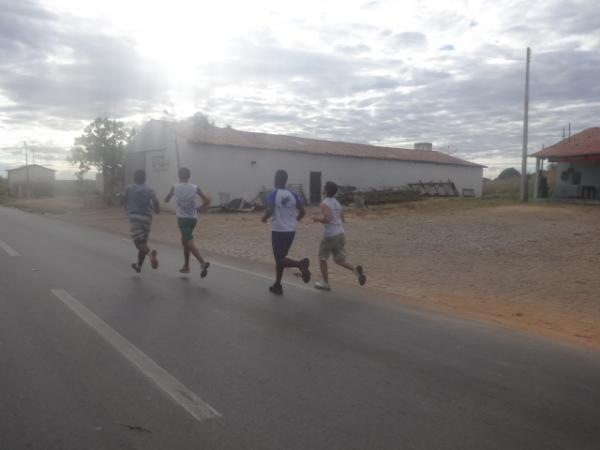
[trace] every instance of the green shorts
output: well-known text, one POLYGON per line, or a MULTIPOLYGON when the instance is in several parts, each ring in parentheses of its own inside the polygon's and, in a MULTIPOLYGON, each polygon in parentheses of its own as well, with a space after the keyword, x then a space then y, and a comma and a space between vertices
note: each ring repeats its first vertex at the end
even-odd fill
POLYGON ((197 219, 195 218, 178 217, 177 220, 178 226, 180 230, 182 241, 189 241, 194 239, 193 232, 195 228, 197 223, 197 219))
POLYGON ((319 251, 319 259, 325 261, 332 255, 335 261, 346 261, 345 240, 345 235, 343 234, 332 236, 327 236, 323 238, 320 244, 319 251))

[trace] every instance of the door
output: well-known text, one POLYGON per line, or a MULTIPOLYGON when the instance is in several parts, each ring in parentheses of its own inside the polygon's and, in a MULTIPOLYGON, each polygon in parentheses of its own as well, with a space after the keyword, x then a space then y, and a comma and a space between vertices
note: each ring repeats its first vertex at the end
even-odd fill
POLYGON ((310 184, 309 188, 310 194, 310 203, 320 203, 321 199, 321 193, 322 189, 321 184, 321 172, 310 172, 310 184))

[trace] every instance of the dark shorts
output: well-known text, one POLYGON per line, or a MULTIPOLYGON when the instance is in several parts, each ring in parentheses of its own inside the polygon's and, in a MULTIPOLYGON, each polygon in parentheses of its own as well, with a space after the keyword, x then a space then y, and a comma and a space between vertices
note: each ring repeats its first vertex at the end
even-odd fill
POLYGON ((180 230, 182 241, 189 241, 194 239, 193 232, 195 228, 197 223, 197 219, 193 218, 178 217, 177 220, 178 226, 180 230))
POLYGON ((295 232, 282 232, 272 231, 272 245, 274 257, 276 262, 283 260, 287 256, 293 242, 295 236, 295 232))
POLYGON ((150 233, 152 218, 149 216, 134 214, 129 214, 130 230, 131 237, 134 243, 146 243, 148 239, 150 233))

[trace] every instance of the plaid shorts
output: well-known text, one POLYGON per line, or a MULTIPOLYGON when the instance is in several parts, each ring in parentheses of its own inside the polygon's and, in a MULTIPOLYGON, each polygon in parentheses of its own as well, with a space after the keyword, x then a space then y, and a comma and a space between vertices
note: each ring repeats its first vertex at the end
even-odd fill
POLYGON ((332 255, 335 261, 346 261, 345 240, 345 235, 343 234, 332 236, 327 236, 323 238, 320 244, 319 251, 319 259, 325 261, 332 255))
POLYGON ((131 238, 137 243, 146 243, 149 237, 151 226, 152 221, 152 217, 150 216, 135 214, 130 214, 129 217, 131 238))

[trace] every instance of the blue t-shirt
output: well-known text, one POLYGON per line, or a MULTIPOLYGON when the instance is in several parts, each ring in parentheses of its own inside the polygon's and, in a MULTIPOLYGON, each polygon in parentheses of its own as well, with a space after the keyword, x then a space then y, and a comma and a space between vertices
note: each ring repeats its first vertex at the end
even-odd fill
POLYGON ((134 184, 126 187, 125 193, 127 201, 127 213, 130 214, 142 215, 152 217, 152 199, 154 196, 154 191, 146 186, 145 184, 134 184))
POLYGON ((302 205, 302 202, 298 195, 294 192, 286 189, 276 189, 267 196, 267 207, 273 207, 272 224, 272 231, 281 232, 291 232, 295 231, 297 224, 297 205, 302 205))

